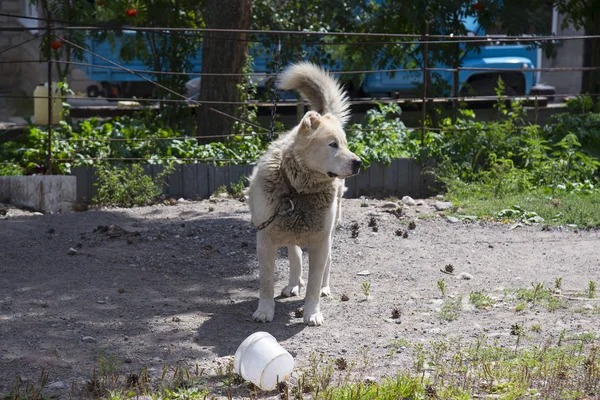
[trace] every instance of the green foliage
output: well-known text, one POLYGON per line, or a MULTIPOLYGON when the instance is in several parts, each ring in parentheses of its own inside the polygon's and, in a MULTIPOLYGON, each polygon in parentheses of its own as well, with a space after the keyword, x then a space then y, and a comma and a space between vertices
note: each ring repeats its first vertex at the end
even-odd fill
POLYGON ((569 135, 575 136, 570 141, 576 141, 580 144, 581 152, 585 154, 596 158, 600 158, 600 105, 594 106, 591 96, 580 96, 567 100, 567 106, 568 112, 557 114, 550 117, 549 122, 544 128, 546 134, 549 140, 556 143, 561 141, 569 135))
POLYGON ((469 296, 469 301, 475 308, 480 309, 486 309, 492 307, 493 302, 490 296, 481 291, 472 291, 469 296))
POLYGON ((499 120, 485 123, 474 120, 475 114, 469 110, 461 110, 461 117, 454 124, 449 118, 442 122, 443 131, 427 134, 427 150, 429 155, 438 162, 437 175, 447 186, 451 194, 464 190, 464 183, 475 184, 471 190, 477 190, 479 196, 500 198, 512 194, 523 193, 539 187, 547 188, 550 194, 562 191, 593 191, 600 177, 598 160, 582 151, 577 136, 569 131, 562 136, 558 134, 559 130, 523 123, 524 110, 519 103, 513 103, 509 108, 499 101, 497 107, 499 113, 505 117, 499 120), (554 132, 552 136, 547 133, 554 132))
MULTIPOLYGON (((256 160, 265 150, 269 142, 268 136, 251 133, 233 135, 222 142, 201 144, 195 139, 163 123, 160 115, 150 119, 137 115, 133 117, 119 117, 105 121, 94 118, 77 122, 61 121, 59 126, 52 130, 53 173, 69 174, 72 167, 95 165, 107 158, 127 158, 136 161, 146 160, 151 164, 161 164, 171 162, 211 162, 217 165, 232 164, 244 164, 256 160)), ((22 168, 25 175, 46 172, 46 152, 48 140, 48 133, 45 126, 31 126, 23 140, 6 142, 0 152, 0 160, 22 168)))
POLYGON ((166 176, 173 171, 173 166, 166 166, 162 172, 153 180, 151 176, 145 174, 143 167, 137 164, 121 167, 100 164, 96 169, 98 181, 95 185, 98 187, 97 195, 94 199, 95 203, 105 206, 111 206, 128 207, 149 205, 155 203, 162 193, 166 176))
POLYGON ((453 321, 457 319, 462 309, 462 296, 454 298, 448 298, 444 301, 440 310, 438 313, 439 318, 444 321, 449 321, 447 322, 453 321))
POLYGON ((19 165, 16 164, 11 162, 7 162, 9 163, 0 163, 0 176, 18 176, 22 175, 23 172, 19 165))
POLYGON ((349 149, 359 156, 363 161, 364 168, 374 162, 380 162, 388 164, 395 158, 416 156, 419 151, 419 142, 413 138, 414 133, 408 130, 400 119, 401 109, 399 105, 394 103, 388 104, 378 103, 377 107, 367 111, 365 124, 355 124, 347 129, 348 143, 349 149))

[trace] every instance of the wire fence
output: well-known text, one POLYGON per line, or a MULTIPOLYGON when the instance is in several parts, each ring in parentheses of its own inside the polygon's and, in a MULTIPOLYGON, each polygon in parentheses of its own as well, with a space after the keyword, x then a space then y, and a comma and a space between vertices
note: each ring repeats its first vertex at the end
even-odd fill
MULTIPOLYGON (((454 117, 462 101, 498 101, 499 97, 495 95, 468 96, 460 90, 459 79, 460 73, 473 72, 485 74, 559 72, 564 73, 598 71, 600 67, 542 67, 523 64, 515 68, 473 67, 468 66, 452 68, 430 65, 428 58, 430 46, 442 44, 468 44, 491 45, 521 44, 525 46, 538 46, 546 42, 563 42, 575 40, 600 40, 600 36, 586 35, 518 36, 494 35, 481 36, 463 35, 430 35, 427 30, 422 34, 397 34, 342 32, 282 31, 219 29, 201 29, 158 27, 113 27, 86 25, 61 26, 65 21, 53 20, 51 15, 42 18, 0 12, 0 17, 28 19, 44 22, 45 26, 34 28, 38 32, 24 40, 0 50, 0 56, 38 39, 46 38, 46 58, 0 60, 0 64, 24 64, 45 62, 47 66, 47 82, 52 82, 52 65, 57 64, 82 68, 86 67, 127 74, 168 93, 170 97, 132 97, 112 96, 111 101, 127 101, 134 100, 146 108, 156 107, 161 104, 180 103, 190 107, 207 107, 210 111, 256 129, 255 135, 274 135, 273 126, 276 108, 284 106, 304 107, 302 102, 278 100, 275 94, 270 101, 223 101, 199 100, 160 84, 155 78, 162 75, 193 77, 240 77, 246 74, 169 71, 132 68, 103 56, 89 48, 73 42, 64 37, 65 32, 153 32, 167 35, 180 34, 203 36, 225 33, 243 33, 258 37, 300 37, 307 46, 318 46, 324 43, 309 41, 314 37, 341 37, 375 39, 377 41, 327 42, 326 46, 353 45, 383 46, 397 43, 401 39, 403 45, 423 45, 421 66, 416 68, 369 68, 334 71, 337 76, 365 76, 377 74, 421 73, 420 93, 417 97, 351 98, 351 106, 381 103, 412 102, 421 109, 421 125, 407 128, 421 131, 421 143, 427 130, 435 131, 442 128, 426 125, 428 107, 443 103, 450 104, 454 117), (272 116, 271 129, 214 108, 218 105, 241 105, 253 104, 262 108, 270 108, 272 116), (82 60, 61 60, 52 55, 51 36, 96 60, 102 60, 104 65, 82 60), (451 94, 431 97, 427 78, 430 73, 451 73, 451 94)), ((53 154, 53 138, 52 111, 54 100, 52 90, 48 90, 48 96, 29 96, 0 93, 0 99, 47 99, 48 122, 46 126, 46 170, 51 173, 53 163, 81 161, 81 159, 57 157, 53 154)), ((159 142, 180 140, 220 140, 231 138, 233 134, 213 135, 181 135, 166 137, 161 136, 138 138, 108 137, 95 139, 102 142, 159 142)), ((547 95, 561 97, 578 96, 579 92, 571 93, 543 93, 524 95, 524 93, 500 96, 504 100, 525 99, 537 108, 547 95)), ((161 161, 155 157, 88 157, 85 161, 161 161)), ((237 162, 249 160, 183 157, 178 160, 189 162, 237 162)), ((31 32, 32 28, 21 26, 0 26, 0 36, 4 32, 31 32)), ((267 80, 275 78, 278 72, 259 71, 252 74, 254 79, 267 80)), ((89 139, 71 137, 59 139, 66 142, 85 142, 89 139)), ((93 101, 105 101, 103 97, 88 97, 93 101)), ((360 131, 365 129, 348 127, 347 131, 360 131)), ((248 40, 248 42, 264 44, 261 40, 248 40)), ((599 93, 587 94, 597 98, 599 93)))

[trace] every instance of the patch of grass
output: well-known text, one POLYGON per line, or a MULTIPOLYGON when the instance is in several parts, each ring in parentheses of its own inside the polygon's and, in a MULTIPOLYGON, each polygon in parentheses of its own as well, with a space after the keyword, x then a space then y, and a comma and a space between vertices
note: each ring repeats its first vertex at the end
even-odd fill
POLYGON ((17 375, 15 384, 9 393, 3 397, 0 393, 1 398, 13 399, 17 400, 26 399, 43 399, 42 392, 48 383, 49 379, 49 374, 43 367, 37 382, 31 382, 22 379, 21 375, 17 375))
POLYGON ((542 330, 541 323, 534 323, 536 324, 532 324, 530 328, 530 331, 537 333, 541 333, 542 330))
MULTIPOLYGON (((384 399, 415 399, 464 400, 476 398, 518 399, 523 398, 558 399, 585 399, 600 391, 600 350, 598 334, 594 332, 570 333, 563 329, 558 339, 552 336, 539 336, 537 342, 527 347, 509 347, 480 335, 476 340, 466 342, 454 339, 412 344, 402 338, 389 341, 390 351, 404 346, 412 357, 411 365, 393 372, 381 380, 366 379, 371 364, 368 347, 360 348, 358 367, 344 359, 329 357, 316 353, 310 354, 305 367, 296 369, 298 380, 280 386, 281 399, 375 400, 384 399)), ((217 364, 216 376, 204 376, 204 370, 192 369, 183 365, 165 366, 161 377, 151 384, 146 369, 137 374, 119 375, 117 357, 104 357, 107 375, 114 375, 113 386, 99 387, 92 391, 91 382, 100 383, 96 375, 83 387, 74 387, 70 397, 80 395, 125 400, 143 396, 154 399, 176 399, 203 400, 217 398, 259 398, 263 395, 233 372, 231 360, 217 364), (87 393, 78 391, 87 388, 87 393)), ((48 374, 43 371, 39 382, 29 383, 19 379, 11 392, 1 397, 12 399, 39 399, 46 398, 42 390, 48 382, 48 374)), ((518 342, 525 333, 521 324, 510 327, 518 342)))
POLYGON ((438 313, 439 319, 446 321, 453 321, 457 319, 462 309, 462 295, 461 297, 451 298, 446 299, 443 303, 441 309, 438 313))
POLYGON ((469 301, 475 308, 480 309, 486 309, 492 307, 493 302, 490 296, 480 291, 475 291, 470 293, 469 297, 469 301))
POLYGON ((553 291, 550 289, 545 287, 544 283, 538 283, 532 282, 530 288, 505 289, 506 301, 510 301, 513 300, 518 302, 515 309, 516 312, 524 311, 529 304, 533 308, 539 305, 545 307, 550 311, 555 311, 562 308, 568 308, 568 302, 564 299, 553 295, 553 291))
POLYGON ((395 353, 399 352, 401 348, 409 348, 411 343, 407 340, 403 338, 398 338, 400 339, 395 339, 390 341, 386 346, 388 350, 388 354, 387 354, 389 358, 392 358, 395 353))
POLYGON ((475 183, 460 188, 456 188, 448 194, 448 200, 460 205, 461 214, 475 215, 482 219, 500 222, 512 222, 512 218, 498 218, 498 212, 518 204, 522 209, 531 211, 543 218, 545 224, 556 225, 574 224, 581 228, 600 227, 600 215, 597 211, 600 207, 600 191, 594 191, 590 193, 572 193, 562 192, 551 194, 544 190, 540 189, 528 191, 526 195, 522 193, 505 195, 500 197, 486 195, 475 183))

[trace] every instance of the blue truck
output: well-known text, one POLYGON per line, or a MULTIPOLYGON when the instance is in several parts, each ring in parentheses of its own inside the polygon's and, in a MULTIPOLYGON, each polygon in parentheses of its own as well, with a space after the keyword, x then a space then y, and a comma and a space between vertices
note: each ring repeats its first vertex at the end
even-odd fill
MULTIPOLYGON (((505 83, 505 95, 529 95, 536 82, 536 73, 530 70, 537 65, 539 49, 525 44, 506 44, 490 39, 488 43, 465 52, 458 75, 458 90, 461 95, 494 95, 499 76, 505 83)), ((360 90, 370 97, 388 97, 414 94, 415 85, 423 82, 423 71, 402 71, 400 66, 391 64, 385 69, 401 71, 392 74, 385 72, 378 72, 367 74, 360 90)), ((445 82, 449 88, 453 86, 453 73, 447 65, 428 65, 437 77, 445 82)), ((485 38, 485 32, 473 17, 463 20, 468 36, 485 38)), ((463 49, 465 44, 460 44, 463 49)))
MULTIPOLYGON (((490 40, 489 44, 481 45, 478 49, 466 52, 458 76, 458 89, 462 95, 493 95, 499 76, 506 83, 506 95, 529 95, 536 82, 536 73, 530 70, 537 65, 539 50, 526 44, 503 44, 490 40)), ((91 81, 99 82, 89 86, 87 92, 89 97, 142 97, 151 95, 153 87, 142 76, 153 80, 157 75, 150 73, 141 73, 133 74, 87 52, 85 52, 83 70, 91 81)), ((416 86, 423 82, 423 73, 419 71, 403 71, 401 66, 390 64, 387 69, 397 70, 393 74, 386 72, 367 73, 360 87, 353 92, 366 97, 378 98, 414 94, 416 86)), ((118 40, 114 49, 107 41, 96 41, 89 39, 87 45, 91 51, 131 70, 148 71, 141 59, 125 63, 119 59, 120 45, 118 40)), ((271 73, 268 69, 269 59, 263 52, 256 51, 254 55, 254 72, 258 74, 271 73)), ((445 65, 429 65, 435 72, 437 79, 442 79, 452 88, 453 74, 445 65)), ((466 30, 470 35, 485 38, 485 33, 474 18, 464 20, 466 30)), ((191 61, 193 73, 201 73, 201 50, 191 61)), ((259 87, 265 86, 265 79, 258 78, 257 82, 259 87)), ((125 31, 123 35, 135 35, 133 31, 125 31)))

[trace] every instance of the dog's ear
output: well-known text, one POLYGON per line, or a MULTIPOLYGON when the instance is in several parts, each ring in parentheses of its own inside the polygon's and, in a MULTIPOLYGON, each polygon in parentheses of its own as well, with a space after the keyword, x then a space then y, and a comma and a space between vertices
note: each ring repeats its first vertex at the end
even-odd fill
POLYGON ((299 132, 303 134, 307 134, 314 130, 319 126, 322 116, 318 112, 312 111, 308 111, 303 118, 300 124, 299 132))

